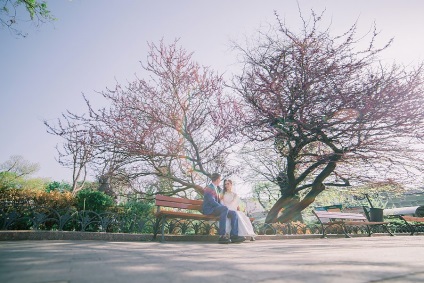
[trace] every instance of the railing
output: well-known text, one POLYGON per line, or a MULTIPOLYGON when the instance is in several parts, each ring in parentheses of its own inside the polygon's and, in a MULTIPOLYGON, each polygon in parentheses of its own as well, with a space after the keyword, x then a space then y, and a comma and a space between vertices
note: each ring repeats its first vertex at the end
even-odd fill
MULTIPOLYGON (((77 211, 73 208, 61 209, 58 210, 47 207, 20 205, 0 204, 0 230, 40 230, 63 231, 102 232, 125 233, 152 234, 155 228, 156 220, 154 216, 144 217, 135 214, 123 213, 102 212, 102 213, 86 210, 77 211)), ((278 234, 291 235, 314 234, 321 234, 321 228, 318 223, 306 224, 299 222, 267 224, 254 222, 253 224, 255 232, 259 235, 274 235, 278 234)), ((172 219, 167 222, 165 226, 165 234, 171 234, 194 235, 211 235, 216 234, 217 228, 217 223, 212 221, 186 220, 172 219)), ((409 229, 405 224, 398 221, 394 221, 389 225, 389 229, 394 233, 410 233, 409 229)), ((359 226, 349 227, 348 233, 355 234, 367 234, 366 227, 359 226)), ((417 232, 424 232, 424 227, 419 227, 417 232)), ((383 232, 377 228, 372 231, 375 233, 383 232)), ((331 233, 340 233, 336 228, 331 233)))

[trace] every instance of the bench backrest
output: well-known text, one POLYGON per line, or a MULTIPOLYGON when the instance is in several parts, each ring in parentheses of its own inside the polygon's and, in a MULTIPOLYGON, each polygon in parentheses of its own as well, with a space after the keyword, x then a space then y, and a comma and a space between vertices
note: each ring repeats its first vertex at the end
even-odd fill
POLYGON ((361 214, 365 216, 365 211, 363 206, 356 206, 354 207, 345 207, 343 210, 344 213, 352 213, 361 214))
POLYGON ((313 212, 319 220, 319 221, 323 223, 327 223, 331 221, 332 220, 340 219, 357 220, 366 221, 367 219, 363 214, 355 213, 347 213, 337 212, 317 211, 313 211, 313 212))
POLYGON ((403 215, 404 216, 399 216, 406 221, 424 222, 424 217, 418 217, 403 215))
POLYGON ((202 211, 202 207, 203 201, 201 200, 191 200, 189 199, 172 197, 160 195, 156 195, 155 200, 155 204, 158 206, 166 207, 183 209, 194 210, 202 211))

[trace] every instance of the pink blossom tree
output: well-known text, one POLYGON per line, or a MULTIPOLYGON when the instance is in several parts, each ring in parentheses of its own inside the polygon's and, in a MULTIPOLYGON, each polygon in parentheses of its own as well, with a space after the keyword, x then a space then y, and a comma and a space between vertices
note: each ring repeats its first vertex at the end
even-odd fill
POLYGON ((245 100, 244 134, 253 141, 272 141, 278 155, 284 162, 284 169, 275 179, 280 188, 280 197, 269 212, 266 222, 286 222, 292 219, 312 203, 327 186, 344 186, 367 181, 406 181, 417 178, 423 170, 423 147, 424 117, 423 64, 407 68, 395 64, 387 65, 379 62, 379 54, 389 46, 390 42, 381 48, 375 47, 378 33, 374 30, 368 34, 369 42, 364 49, 363 40, 356 40, 356 24, 340 36, 331 36, 328 28, 321 31, 318 27, 323 21, 321 15, 312 14, 308 21, 301 17, 304 26, 299 33, 293 32, 276 16, 278 24, 267 32, 261 33, 254 43, 245 47, 235 46, 243 55, 243 72, 234 78, 234 88, 245 100), (308 190, 304 198, 298 198, 301 190, 308 190))
POLYGON ((112 154, 119 156, 120 163, 114 163, 114 169, 124 169, 129 178, 157 179, 162 183, 168 183, 166 194, 173 194, 191 189, 201 193, 207 177, 214 172, 230 173, 231 169, 228 163, 227 157, 238 138, 235 134, 239 112, 236 101, 224 92, 224 82, 222 76, 207 67, 202 67, 192 59, 192 54, 179 47, 177 40, 168 46, 162 41, 158 44, 150 43, 147 59, 142 65, 146 78, 138 78, 124 86, 118 83, 114 89, 108 89, 100 93, 108 103, 107 107, 95 109, 87 98, 88 114, 67 116, 90 126, 90 133, 94 134, 95 147, 97 152, 112 154))

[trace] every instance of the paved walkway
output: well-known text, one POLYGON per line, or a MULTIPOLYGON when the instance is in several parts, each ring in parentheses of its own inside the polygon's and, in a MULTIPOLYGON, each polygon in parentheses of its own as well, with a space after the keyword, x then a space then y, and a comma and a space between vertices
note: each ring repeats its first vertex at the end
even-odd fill
POLYGON ((127 242, 81 241, 70 240, 62 241, 0 241, 0 282, 5 283, 32 282, 36 283, 87 282, 216 282, 342 282, 424 282, 424 236, 400 236, 392 237, 386 236, 349 238, 268 240, 225 245, 205 242, 127 242))

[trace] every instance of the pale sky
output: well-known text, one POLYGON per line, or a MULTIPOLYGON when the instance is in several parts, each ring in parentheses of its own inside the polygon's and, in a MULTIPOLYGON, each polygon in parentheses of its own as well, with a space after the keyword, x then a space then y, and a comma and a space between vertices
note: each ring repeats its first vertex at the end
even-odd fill
POLYGON ((134 80, 134 74, 141 73, 140 61, 145 61, 147 53, 147 42, 157 42, 162 38, 168 43, 180 37, 180 44, 189 51, 194 52, 194 57, 200 64, 228 74, 235 71, 236 55, 229 50, 231 40, 242 40, 244 36, 255 35, 255 31, 269 23, 275 24, 274 9, 292 30, 298 30, 300 25, 298 4, 304 16, 308 18, 310 9, 320 12, 326 8, 326 18, 332 21, 331 32, 337 35, 346 30, 358 19, 359 34, 365 34, 375 22, 381 33, 381 42, 394 38, 393 46, 384 54, 383 61, 412 65, 423 59, 424 1, 362 0, 217 0, 169 0, 165 1, 129 0, 110 1, 104 0, 56 0, 47 2, 53 15, 58 19, 54 24, 46 24, 37 29, 30 29, 28 38, 18 38, 5 29, 0 29, 0 164, 13 155, 22 155, 26 160, 39 163, 41 168, 35 176, 59 180, 71 181, 71 170, 61 167, 56 161, 57 154, 54 146, 62 140, 47 133, 42 120, 53 121, 68 109, 80 113, 86 112, 81 93, 95 100, 95 92, 114 86, 116 81, 123 83, 134 80))

